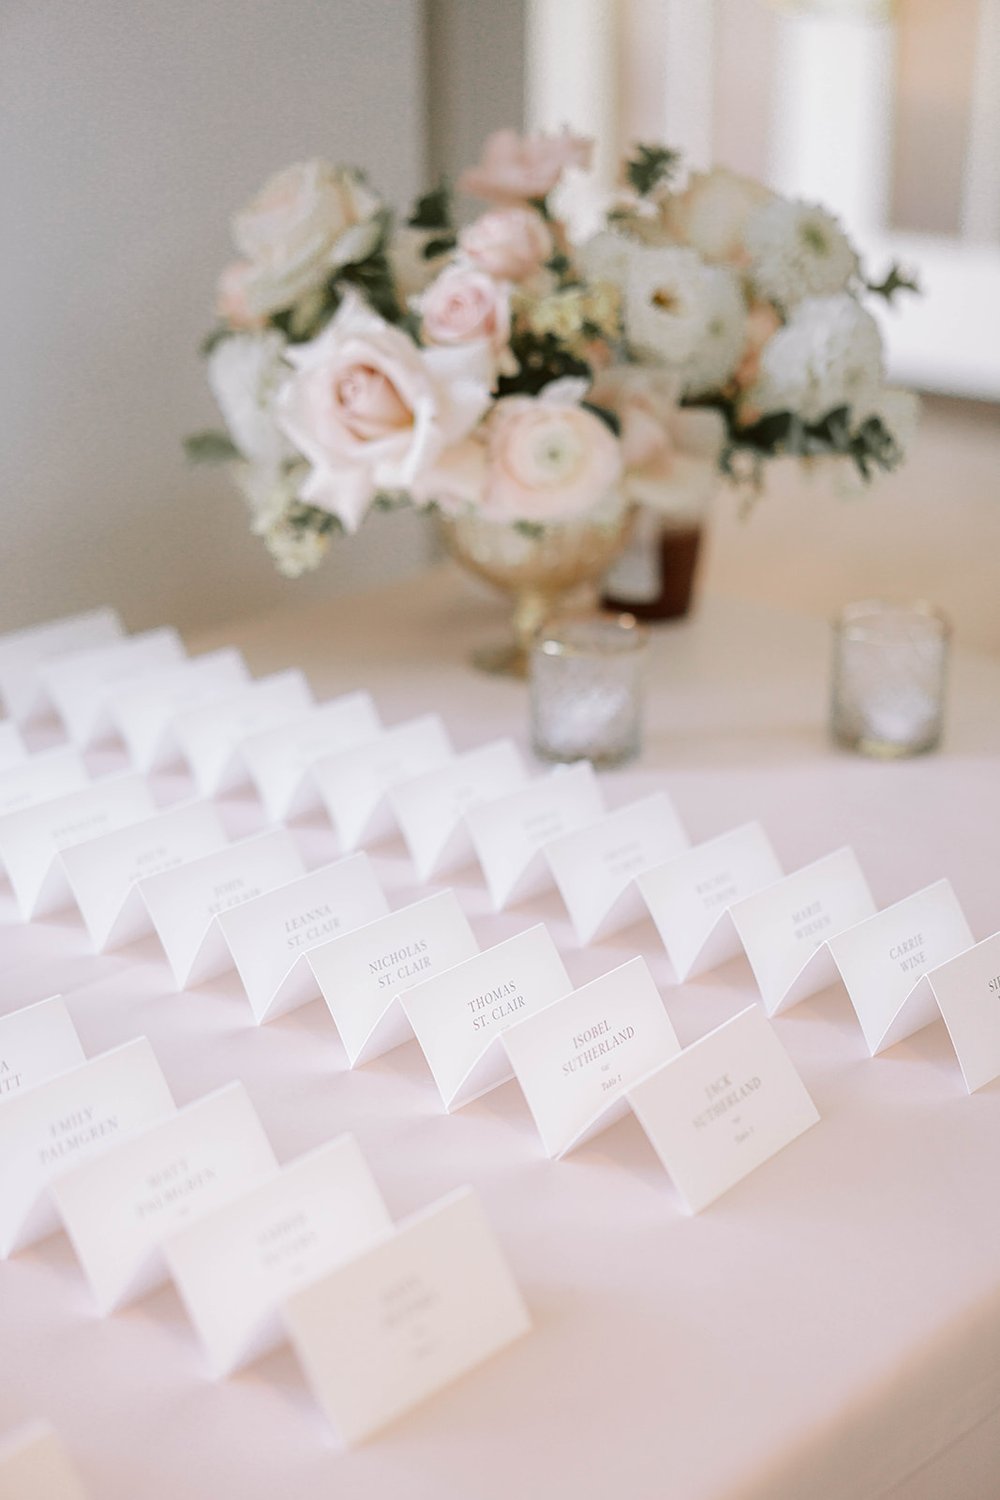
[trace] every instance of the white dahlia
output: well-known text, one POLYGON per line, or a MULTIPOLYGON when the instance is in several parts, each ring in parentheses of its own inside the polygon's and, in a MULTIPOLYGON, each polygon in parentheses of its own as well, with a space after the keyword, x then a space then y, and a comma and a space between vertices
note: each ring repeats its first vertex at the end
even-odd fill
POLYGON ((775 198, 751 212, 744 229, 744 243, 749 257, 751 279, 760 295, 789 310, 806 297, 830 295, 844 290, 858 270, 858 257, 837 219, 821 206, 800 201, 775 198))
POLYGON ((694 355, 705 333, 711 308, 710 271, 694 251, 683 248, 629 244, 625 293, 625 322, 629 340, 638 351, 673 366, 682 365, 694 355))
POLYGON ((733 375, 742 357, 746 340, 747 311, 737 277, 727 269, 707 266, 704 270, 703 283, 706 307, 704 330, 692 354, 680 371, 685 395, 697 396, 719 390, 733 375))
POLYGON ((797 306, 789 322, 766 343, 761 355, 760 376, 748 394, 748 404, 762 414, 790 410, 813 424, 835 409, 849 406, 853 425, 875 412, 882 390, 883 359, 881 338, 876 320, 846 292, 835 296, 808 298, 797 306))

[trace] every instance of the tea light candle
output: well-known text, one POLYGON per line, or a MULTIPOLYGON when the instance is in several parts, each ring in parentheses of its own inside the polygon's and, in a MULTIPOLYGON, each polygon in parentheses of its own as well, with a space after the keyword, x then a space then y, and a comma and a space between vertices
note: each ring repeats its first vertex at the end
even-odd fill
POLYGON ((530 668, 532 742, 536 754, 545 760, 565 762, 587 759, 599 766, 615 766, 637 756, 641 743, 642 673, 649 633, 629 615, 568 618, 543 629, 533 647, 530 668))
POLYGON ((867 755, 891 759, 935 749, 941 739, 950 626, 942 614, 924 603, 905 606, 869 601, 849 605, 834 623, 834 656, 831 717, 832 737, 840 744, 867 755))

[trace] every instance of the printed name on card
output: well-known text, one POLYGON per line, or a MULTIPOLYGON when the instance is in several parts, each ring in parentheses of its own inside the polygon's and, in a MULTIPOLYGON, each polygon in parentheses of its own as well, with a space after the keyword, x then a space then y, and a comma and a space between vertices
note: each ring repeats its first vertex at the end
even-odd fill
POLYGON ((235 693, 211 700, 175 715, 169 722, 168 731, 178 745, 190 768, 200 795, 211 796, 227 792, 247 781, 249 773, 240 753, 241 743, 249 737, 305 713, 313 704, 312 693, 304 676, 299 670, 287 670, 252 682, 235 693))
POLYGON ((782 871, 776 855, 761 825, 754 821, 694 847, 636 877, 637 885, 666 949, 677 978, 682 981, 706 972, 738 954, 742 946, 728 910, 735 902, 781 879, 782 871))
POLYGON ((0 1500, 87 1500, 87 1493, 79 1474, 54 1430, 48 1424, 39 1422, 12 1434, 0 1444, 0 1500))
POLYGON ((446 890, 400 909, 312 950, 307 958, 324 999, 337 1026, 351 1066, 373 1059, 412 1037, 413 1032, 398 1000, 403 991, 433 974, 462 962, 478 952, 478 944, 454 891, 446 890))
POLYGON ((314 871, 219 915, 218 923, 244 987, 256 1021, 260 1023, 305 1004, 320 993, 306 956, 312 949, 389 913, 388 902, 367 853, 360 853, 314 871))
POLYGON ((564 1156, 629 1112, 626 1090, 634 1083, 680 1051, 678 1040, 644 958, 637 957, 555 1002, 506 1031, 503 1042, 549 1158, 564 1156))
POLYGON ((404 1222, 372 1248, 286 1299, 282 1312, 297 1355, 320 1406, 346 1445, 358 1443, 528 1332, 531 1318, 475 1192, 465 1187, 404 1222))
POLYGON ((688 848, 688 838, 666 793, 656 793, 603 816, 594 823, 546 842, 544 852, 581 944, 612 935, 640 919, 645 909, 635 880, 640 874, 688 848))
POLYGON ((54 996, 0 1017, 0 1102, 83 1063, 85 1054, 65 1003, 61 996, 54 996))
POLYGON ((177 631, 169 626, 124 638, 109 645, 60 657, 42 666, 39 674, 44 690, 61 718, 70 739, 82 748, 114 734, 114 725, 107 711, 107 700, 112 691, 129 681, 137 681, 153 670, 174 665, 185 658, 185 651, 177 631))
POLYGON ((241 742, 240 752, 269 820, 279 822, 300 816, 320 805, 319 794, 310 772, 317 761, 370 740, 380 734, 381 724, 374 702, 368 692, 354 692, 318 705, 296 719, 250 736, 241 742))
POLYGON ((452 758, 453 752, 447 732, 438 714, 426 714, 394 727, 361 744, 315 762, 311 775, 344 851, 351 851, 362 843, 383 839, 393 831, 394 822, 387 794, 399 782, 441 766, 452 758))
POLYGON ((161 1247, 165 1234, 274 1174, 277 1166, 273 1151, 243 1084, 235 1082, 114 1144, 96 1158, 71 1168, 52 1183, 52 1197, 102 1314, 148 1293, 166 1279, 167 1270, 161 1247))
POLYGON ((148 1039, 138 1038, 0 1102, 0 1178, 5 1188, 0 1200, 0 1257, 4 1257, 53 1233, 59 1222, 49 1191, 53 1181, 67 1169, 102 1152, 134 1130, 174 1113, 174 1101, 148 1039))
POLYGON ((16 721, 25 722, 49 710, 52 706, 39 677, 39 669, 45 662, 71 651, 80 651, 105 645, 125 636, 124 628, 117 614, 109 608, 100 609, 0 635, 0 700, 9 716, 16 721))
POLYGON ((584 762, 558 769, 520 789, 468 809, 465 822, 496 911, 540 893, 552 885, 552 875, 541 851, 548 841, 598 820, 604 812, 603 796, 591 764, 584 762))
POLYGON ((837 982, 838 973, 828 946, 829 938, 876 913, 875 902, 853 851, 845 846, 733 904, 730 914, 750 964, 768 1015, 774 1015, 837 982))
POLYGON ((46 915, 72 902, 72 895, 60 854, 75 845, 153 816, 157 809, 145 778, 134 773, 92 782, 84 788, 0 817, 0 855, 23 919, 46 915))
POLYGON ((21 765, 28 759, 28 753, 23 739, 14 721, 2 721, 0 725, 0 774, 13 767, 21 765))
POLYGON ((60 747, 35 754, 22 764, 0 771, 0 817, 23 810, 90 785, 90 779, 83 760, 78 751, 69 747, 60 747))
POLYGON ((277 1173, 190 1224, 169 1234, 162 1245, 173 1280, 206 1352, 213 1375, 224 1376, 270 1351, 286 1337, 279 1306, 295 1291, 362 1251, 392 1228, 390 1216, 362 1152, 353 1136, 344 1135, 283 1166, 277 1173))
POLYGON ((170 721, 182 712, 224 695, 229 696, 249 681, 249 672, 240 653, 233 648, 224 648, 154 672, 139 682, 129 682, 113 691, 107 698, 107 713, 124 743, 134 767, 146 772, 165 766, 180 757, 180 750, 170 732, 170 721))
POLYGON ((179 989, 202 982, 228 970, 234 961, 216 920, 221 914, 301 877, 306 872, 295 842, 287 830, 279 829, 245 839, 179 867, 141 880, 137 886, 179 989))
POLYGON ((956 1052, 967 1090, 970 1094, 1000 1076, 1000 932, 995 934, 931 970, 926 976, 956 1052))
POLYGON ((474 859, 475 853, 465 820, 466 813, 477 804, 502 795, 523 785, 528 776, 520 753, 511 740, 498 740, 457 756, 444 765, 394 786, 389 795, 394 815, 408 847, 420 880, 455 871, 474 859))
POLYGON ((551 935, 541 923, 406 990, 400 1001, 429 1065, 447 1111, 456 1109, 511 1078, 513 1072, 502 1042, 506 1030, 573 989, 551 935))
POLYGON ((792 1062, 763 1011, 754 1004, 630 1087, 626 1096, 689 1213, 699 1212, 816 1123, 820 1116, 792 1062))

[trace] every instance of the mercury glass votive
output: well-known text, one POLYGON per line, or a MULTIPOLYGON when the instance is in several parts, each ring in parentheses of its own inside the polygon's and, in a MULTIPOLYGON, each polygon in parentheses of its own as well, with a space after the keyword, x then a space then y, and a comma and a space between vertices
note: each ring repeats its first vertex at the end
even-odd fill
POLYGON ((939 744, 942 732, 950 627, 946 617, 928 604, 894 605, 877 600, 848 605, 834 622, 834 654, 832 688, 831 725, 834 741, 859 753, 882 758, 896 758, 929 751, 939 744))
POLYGON ((638 755, 641 745, 643 671, 649 632, 630 615, 606 616, 571 617, 545 626, 533 645, 530 666, 531 738, 535 754, 548 761, 569 762, 586 759, 603 768, 623 764, 638 755))

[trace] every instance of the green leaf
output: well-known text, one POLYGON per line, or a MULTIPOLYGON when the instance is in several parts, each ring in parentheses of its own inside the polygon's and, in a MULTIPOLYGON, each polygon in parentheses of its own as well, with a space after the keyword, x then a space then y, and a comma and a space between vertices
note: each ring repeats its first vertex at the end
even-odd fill
POLYGON ((227 434, 219 430, 206 430, 187 436, 184 440, 185 454, 190 463, 220 463, 238 460, 242 456, 227 434))
POLYGON ((657 187, 668 182, 675 172, 681 160, 680 153, 664 146, 638 143, 635 149, 635 153, 626 163, 626 175, 629 185, 641 196, 647 196, 657 187))
POLYGON ((422 258, 429 261, 440 255, 445 254, 454 249, 457 242, 454 234, 446 234, 429 239, 422 249, 422 258))
POLYGON ((615 437, 620 436, 621 424, 617 414, 605 408, 585 400, 580 402, 580 406, 600 420, 608 427, 615 437))
POLYGON ((907 291, 919 295, 922 290, 915 273, 908 272, 894 261, 881 282, 865 281, 866 289, 873 294, 881 296, 890 304, 897 291, 907 291))
POLYGON ((537 540, 543 536, 546 528, 541 523, 524 520, 519 520, 513 523, 513 530, 519 534, 531 540, 537 540))
POLYGON ((413 228, 433 230, 450 230, 453 224, 452 213, 452 197, 450 187, 445 180, 439 186, 420 197, 416 203, 407 222, 413 228))

